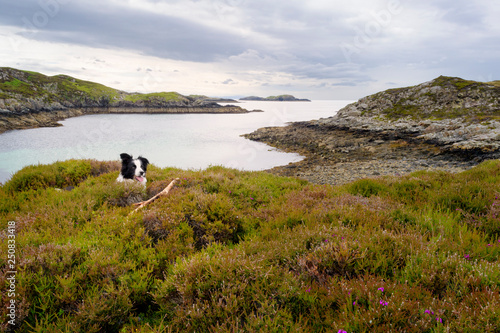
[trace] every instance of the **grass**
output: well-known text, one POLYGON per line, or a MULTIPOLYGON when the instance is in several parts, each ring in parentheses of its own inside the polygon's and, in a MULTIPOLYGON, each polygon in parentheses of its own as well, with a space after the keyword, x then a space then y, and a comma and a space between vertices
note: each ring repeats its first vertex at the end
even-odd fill
POLYGON ((445 86, 451 85, 455 87, 460 90, 464 89, 465 88, 473 86, 477 86, 483 84, 482 82, 460 79, 462 78, 452 77, 441 76, 437 78, 436 78, 433 83, 434 86, 442 86, 447 87, 445 86))
POLYGON ((63 75, 59 75, 54 77, 54 78, 58 80, 64 90, 71 94, 83 93, 97 100, 105 96, 111 100, 116 98, 119 96, 119 92, 112 88, 96 83, 72 78, 68 76, 63 75))
POLYGON ((156 100, 167 101, 174 101, 181 100, 183 96, 175 92, 160 92, 162 93, 136 94, 131 94, 125 95, 124 99, 127 101, 135 102, 140 101, 152 101, 156 100))
POLYGON ((35 92, 30 85, 20 80, 14 78, 10 81, 0 82, 0 91, 4 91, 5 98, 11 98, 13 97, 9 94, 15 93, 13 94, 20 94, 28 96, 32 96, 36 93, 35 92))
POLYGON ((16 70, 16 69, 1 67, 0 70, 5 73, 4 80, 0 80, 0 98, 5 99, 15 99, 26 102, 29 99, 36 99, 40 102, 49 103, 57 102, 63 104, 70 103, 76 107, 107 107, 112 106, 122 100, 135 103, 142 102, 150 106, 162 106, 164 102, 176 101, 174 102, 184 101, 187 105, 191 102, 188 98, 175 92, 161 92, 145 94, 135 93, 128 93, 111 88, 98 83, 78 79, 65 75, 46 76, 37 72, 16 70))
MULTIPOLYGON (((309 332, 498 332, 500 328, 500 273, 498 269, 500 250, 500 161, 492 160, 460 174, 421 171, 402 177, 384 177, 360 180, 344 186, 318 186, 293 178, 278 177, 262 172, 246 172, 214 166, 205 170, 191 171, 150 166, 147 189, 114 182, 119 169, 118 163, 87 160, 71 160, 52 164, 26 167, 0 188, 1 254, 7 253, 9 221, 15 221, 16 279, 16 327, 19 332, 309 332), (160 192, 173 178, 181 178, 170 194, 132 215, 130 204, 160 192), (71 191, 57 190, 74 185, 71 191)), ((1 315, 5 318, 11 297, 7 294, 7 256, 0 257, 1 315)), ((8 329, 7 321, 2 321, 2 330, 8 329)))

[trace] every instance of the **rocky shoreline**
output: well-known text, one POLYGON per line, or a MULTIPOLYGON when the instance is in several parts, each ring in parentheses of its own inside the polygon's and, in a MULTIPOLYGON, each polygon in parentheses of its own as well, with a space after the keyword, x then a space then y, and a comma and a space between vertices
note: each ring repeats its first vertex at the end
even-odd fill
POLYGON ((389 90, 365 97, 339 110, 335 116, 307 122, 293 123, 285 127, 262 128, 244 136, 249 139, 263 142, 283 150, 302 154, 306 158, 298 163, 272 168, 269 172, 286 176, 295 176, 319 184, 344 184, 361 178, 391 175, 401 175, 421 170, 441 170, 457 172, 471 168, 485 159, 500 159, 500 81, 484 83, 449 77, 440 77, 416 86, 389 90))
POLYGON ((460 153, 450 151, 440 146, 423 141, 405 133, 358 130, 332 126, 321 126, 313 122, 293 123, 285 127, 274 127, 262 128, 252 133, 244 135, 248 139, 263 142, 284 151, 298 153, 306 157, 302 161, 272 168, 266 171, 277 175, 297 177, 318 184, 342 185, 359 179, 383 176, 399 176, 421 170, 441 170, 451 172, 459 172, 469 169, 487 158, 499 158, 498 154, 493 155, 474 150, 460 153))
POLYGON ((86 108, 71 108, 64 110, 56 110, 48 112, 28 112, 20 115, 0 114, 0 134, 10 130, 25 129, 43 127, 53 127, 62 126, 58 122, 67 118, 86 115, 99 114, 162 114, 185 113, 239 113, 260 112, 260 110, 249 111, 238 106, 227 105, 229 106, 209 107, 180 107, 158 108, 117 107, 99 108, 100 107, 86 108))

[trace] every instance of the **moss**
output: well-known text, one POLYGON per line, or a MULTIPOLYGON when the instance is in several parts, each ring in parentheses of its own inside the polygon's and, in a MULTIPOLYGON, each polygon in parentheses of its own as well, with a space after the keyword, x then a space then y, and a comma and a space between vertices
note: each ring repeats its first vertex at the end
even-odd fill
POLYGON ((470 109, 462 108, 441 108, 443 109, 436 110, 432 112, 429 114, 429 118, 438 119, 436 120, 449 119, 455 119, 461 117, 466 117, 472 114, 470 109))
POLYGON ((470 80, 466 80, 456 77, 451 77, 441 76, 439 77, 433 81, 433 86, 439 86, 444 87, 449 86, 453 86, 459 90, 465 89, 466 88, 470 86, 475 86, 481 84, 480 82, 470 80))
POLYGON ((406 117, 410 117, 413 119, 422 119, 421 107, 414 105, 407 105, 397 104, 390 108, 384 110, 384 113, 388 119, 398 119, 406 117))
POLYGON ((18 79, 13 79, 13 80, 0 83, 0 90, 1 90, 5 93, 19 94, 28 96, 32 96, 36 94, 36 90, 30 85, 18 79))

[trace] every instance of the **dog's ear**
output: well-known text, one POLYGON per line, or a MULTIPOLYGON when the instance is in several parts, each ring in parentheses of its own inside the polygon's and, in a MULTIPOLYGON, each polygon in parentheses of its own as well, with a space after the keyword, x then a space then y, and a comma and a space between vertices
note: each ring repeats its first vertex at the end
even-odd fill
POLYGON ((126 153, 122 153, 121 155, 120 153, 120 157, 123 162, 129 161, 132 160, 132 156, 130 156, 130 155, 126 153))
POLYGON ((141 156, 139 156, 138 159, 141 160, 141 161, 144 165, 146 168, 149 163, 149 161, 145 158, 141 156))

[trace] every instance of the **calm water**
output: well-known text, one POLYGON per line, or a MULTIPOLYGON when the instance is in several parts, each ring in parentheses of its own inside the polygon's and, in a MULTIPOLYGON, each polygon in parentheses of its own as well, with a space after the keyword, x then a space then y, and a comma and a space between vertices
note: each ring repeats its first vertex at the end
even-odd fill
POLYGON ((249 133, 261 127, 272 126, 282 126, 289 122, 316 119, 332 116, 341 108, 352 101, 322 101, 307 102, 258 102, 250 101, 239 103, 242 107, 250 110, 259 109, 265 111, 246 114, 170 114, 92 115, 70 118, 61 122, 61 127, 9 131, 0 135, 0 182, 4 183, 11 175, 25 166, 33 164, 46 164, 60 160, 85 158, 101 160, 119 160, 119 153, 126 152, 135 156, 142 155, 148 158, 150 162, 160 167, 172 166, 187 169, 202 169, 212 165, 220 165, 245 170, 261 170, 298 161, 303 157, 296 154, 280 152, 264 144, 255 142, 242 138, 242 134, 249 133))

